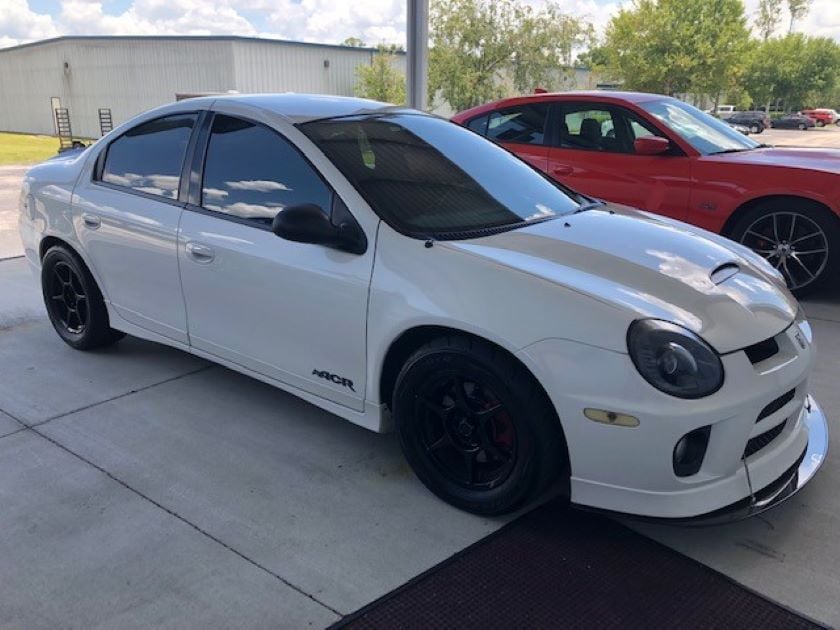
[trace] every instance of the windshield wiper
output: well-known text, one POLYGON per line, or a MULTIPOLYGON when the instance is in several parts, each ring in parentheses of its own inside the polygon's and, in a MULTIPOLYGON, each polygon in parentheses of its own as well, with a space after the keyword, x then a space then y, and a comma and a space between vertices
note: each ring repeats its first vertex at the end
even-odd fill
POLYGON ((599 200, 591 200, 590 202, 582 204, 576 209, 571 214, 575 214, 587 211, 601 207, 607 204, 606 202, 599 200))

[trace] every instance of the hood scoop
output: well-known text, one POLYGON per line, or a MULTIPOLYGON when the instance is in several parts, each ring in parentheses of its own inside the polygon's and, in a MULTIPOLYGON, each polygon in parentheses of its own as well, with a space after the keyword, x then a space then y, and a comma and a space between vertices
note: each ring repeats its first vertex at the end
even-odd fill
POLYGON ((728 262, 723 264, 722 264, 713 270, 710 274, 710 279, 715 285, 719 285, 732 277, 738 273, 739 273, 740 269, 739 265, 733 262, 728 262))

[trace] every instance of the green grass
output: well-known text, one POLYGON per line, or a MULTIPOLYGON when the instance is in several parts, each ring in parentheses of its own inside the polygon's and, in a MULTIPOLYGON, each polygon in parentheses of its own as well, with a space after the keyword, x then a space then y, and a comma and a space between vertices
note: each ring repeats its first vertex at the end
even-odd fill
POLYGON ((59 142, 57 138, 53 137, 0 132, 0 165, 23 164, 31 164, 43 161, 48 158, 56 155, 59 147, 59 142))

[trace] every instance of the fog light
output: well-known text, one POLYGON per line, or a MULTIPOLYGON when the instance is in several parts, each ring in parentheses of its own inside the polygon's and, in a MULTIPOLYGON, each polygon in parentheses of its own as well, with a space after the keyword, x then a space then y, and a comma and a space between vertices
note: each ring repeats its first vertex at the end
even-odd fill
POLYGON ((686 477, 697 473, 701 466, 707 449, 710 433, 711 426, 707 426, 695 430, 687 434, 680 439, 674 447, 673 456, 673 466, 675 474, 680 477, 686 477))

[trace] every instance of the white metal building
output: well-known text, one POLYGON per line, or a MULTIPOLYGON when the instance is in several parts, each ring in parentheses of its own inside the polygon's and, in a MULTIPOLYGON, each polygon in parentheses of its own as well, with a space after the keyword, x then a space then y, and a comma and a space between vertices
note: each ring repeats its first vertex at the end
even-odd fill
MULTIPOLYGON (((114 126, 149 108, 176 100, 177 95, 234 91, 243 92, 296 92, 353 95, 357 66, 371 62, 376 49, 229 36, 78 37, 71 35, 0 50, 0 130, 48 134, 55 133, 54 107, 68 107, 74 136, 98 137, 100 133, 98 109, 111 109, 114 126)), ((401 54, 396 57, 399 70, 405 72, 405 57, 401 54)))

